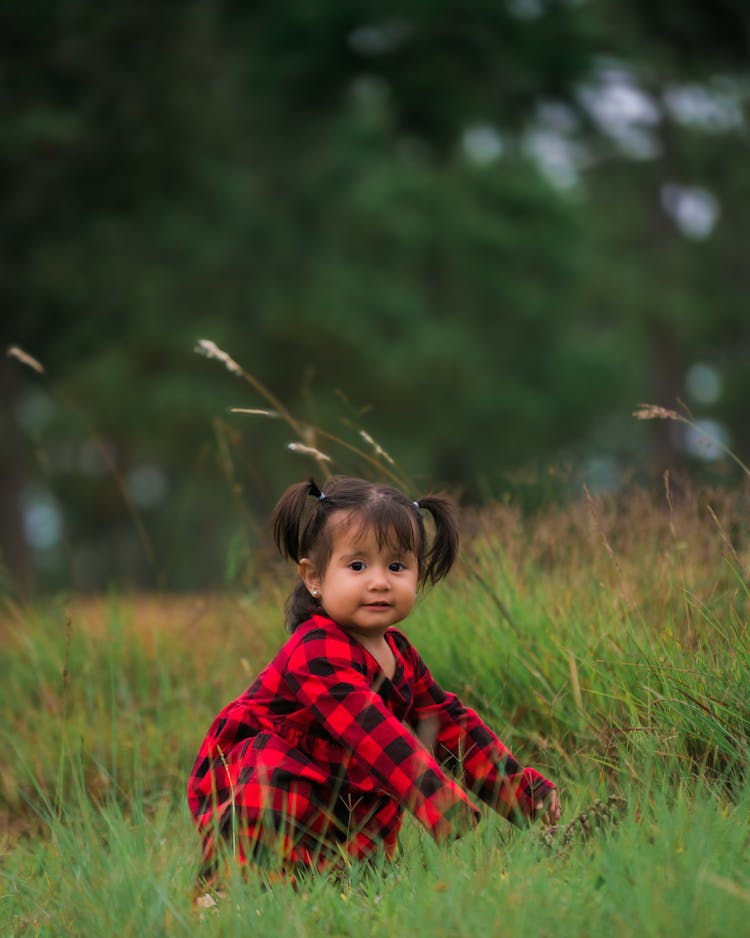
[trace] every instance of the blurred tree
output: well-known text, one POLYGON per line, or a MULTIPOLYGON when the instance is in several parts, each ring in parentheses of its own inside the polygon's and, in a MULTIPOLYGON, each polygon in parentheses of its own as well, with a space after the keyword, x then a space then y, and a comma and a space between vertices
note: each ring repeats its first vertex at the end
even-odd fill
MULTIPOLYGON (((607 58, 601 59, 581 100, 593 126, 604 132, 588 145, 593 151, 585 182, 590 200, 601 208, 594 215, 597 249, 588 284, 601 307, 630 330, 641 359, 637 384, 661 404, 691 406, 697 418, 707 415, 723 421, 738 452, 748 453, 747 421, 736 396, 739 386, 748 391, 746 360, 750 349, 750 328, 745 301, 750 273, 745 254, 738 246, 748 242, 750 230, 747 214, 736 210, 748 199, 747 175, 739 169, 748 159, 747 107, 750 96, 750 15, 740 4, 703 2, 651 4, 636 0, 628 4, 609 3, 601 16, 613 17, 607 58), (715 370, 726 390, 720 398, 709 401, 692 395, 685 379, 692 365, 703 362, 715 370)), ((656 467, 678 466, 686 458, 678 427, 665 423, 654 425, 656 467)))
MULTIPOLYGON (((95 6, 78 0, 34 0, 0 10, 3 222, 0 228, 0 292, 4 337, 43 359, 54 379, 51 394, 5 362, 6 432, 0 444, 5 562, 20 578, 27 568, 18 526, 35 488, 52 488, 66 509, 82 585, 99 585, 110 577, 147 580, 150 561, 127 514, 145 513, 164 582, 182 586, 217 581, 242 482, 251 478, 258 512, 307 467, 284 454, 285 426, 211 419, 233 405, 258 405, 249 388, 189 356, 198 336, 214 338, 297 411, 336 430, 341 413, 365 424, 413 475, 461 486, 471 496, 498 494, 506 469, 569 455, 634 459, 644 438, 628 425, 631 406, 644 397, 673 406, 690 364, 706 359, 722 373, 726 392, 711 412, 725 423, 740 449, 749 445, 743 407, 748 393, 746 294, 746 197, 748 16, 737 3, 571 3, 541 0, 404 3, 148 3, 138 0, 95 6), (50 469, 42 482, 20 442, 21 430, 38 438, 50 469), (119 480, 91 455, 92 429, 118 470, 119 480)), ((665 426, 657 463, 674 464, 680 453, 665 426)), ((67 572, 49 569, 45 582, 65 581, 67 572)))

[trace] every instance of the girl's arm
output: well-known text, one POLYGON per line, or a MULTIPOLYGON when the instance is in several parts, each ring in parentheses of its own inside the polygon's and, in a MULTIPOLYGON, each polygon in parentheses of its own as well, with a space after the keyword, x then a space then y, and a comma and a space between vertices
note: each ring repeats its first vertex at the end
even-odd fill
POLYGON ((509 750, 472 709, 467 707, 454 695, 443 690, 435 681, 421 658, 413 647, 408 647, 416 675, 416 689, 412 717, 418 737, 435 753, 437 760, 452 772, 459 775, 468 789, 503 816, 516 823, 525 819, 532 819, 543 812, 560 817, 555 785, 533 768, 522 768, 509 750))
POLYGON ((459 786, 445 774, 432 754, 387 708, 380 697, 369 684, 364 665, 355 659, 356 650, 349 641, 319 629, 307 634, 290 656, 285 673, 288 685, 299 701, 309 709, 325 733, 341 745, 345 759, 374 779, 378 788, 409 809, 437 841, 452 839, 477 823, 479 812, 459 786))

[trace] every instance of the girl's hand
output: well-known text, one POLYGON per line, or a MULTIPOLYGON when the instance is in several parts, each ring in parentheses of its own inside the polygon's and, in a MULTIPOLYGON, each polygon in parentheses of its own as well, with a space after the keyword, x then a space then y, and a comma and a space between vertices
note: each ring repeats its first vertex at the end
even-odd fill
POLYGON ((544 800, 539 801, 535 806, 537 814, 545 824, 552 825, 556 824, 560 820, 561 814, 561 809, 557 790, 553 789, 544 800))

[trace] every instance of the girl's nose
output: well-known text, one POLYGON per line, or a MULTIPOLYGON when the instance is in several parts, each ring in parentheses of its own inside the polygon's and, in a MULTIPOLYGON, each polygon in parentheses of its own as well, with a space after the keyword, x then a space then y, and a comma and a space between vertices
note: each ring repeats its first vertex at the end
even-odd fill
POLYGON ((371 572, 370 584, 371 588, 381 589, 388 588, 389 583, 386 568, 377 566, 376 566, 370 568, 371 572))

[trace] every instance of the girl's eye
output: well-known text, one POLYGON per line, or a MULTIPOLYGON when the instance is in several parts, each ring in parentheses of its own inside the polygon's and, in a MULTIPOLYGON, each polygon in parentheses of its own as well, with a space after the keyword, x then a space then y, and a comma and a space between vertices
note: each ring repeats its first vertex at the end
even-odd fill
POLYGON ((389 569, 393 572, 400 572, 406 569, 405 565, 401 562, 393 562, 389 565, 389 569))
POLYGON ((364 562, 360 561, 352 561, 349 565, 352 570, 356 572, 360 572, 364 570, 365 566, 364 562))

